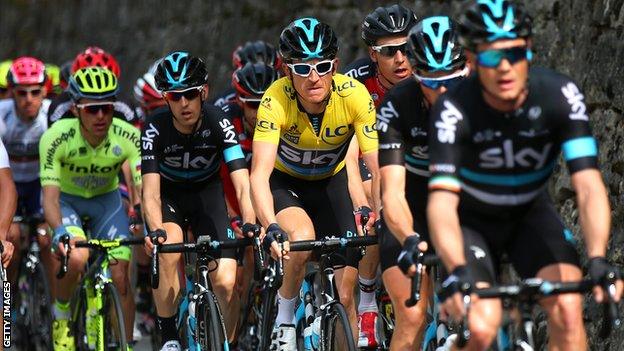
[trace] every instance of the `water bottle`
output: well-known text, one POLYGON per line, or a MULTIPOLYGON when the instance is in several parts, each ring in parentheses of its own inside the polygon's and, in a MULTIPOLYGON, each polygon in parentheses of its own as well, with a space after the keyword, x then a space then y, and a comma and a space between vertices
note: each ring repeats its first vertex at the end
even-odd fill
POLYGON ((315 350, 319 350, 320 344, 320 329, 321 317, 319 313, 314 320, 311 327, 311 337, 310 335, 312 349, 315 350))
MULTIPOLYGON (((310 291, 305 291, 303 296, 304 308, 304 314, 305 318, 304 323, 305 326, 303 334, 304 338, 304 351, 313 351, 312 338, 312 332, 313 323, 315 318, 315 314, 313 302, 313 297, 310 291)), ((305 280, 303 284, 306 284, 305 280)))

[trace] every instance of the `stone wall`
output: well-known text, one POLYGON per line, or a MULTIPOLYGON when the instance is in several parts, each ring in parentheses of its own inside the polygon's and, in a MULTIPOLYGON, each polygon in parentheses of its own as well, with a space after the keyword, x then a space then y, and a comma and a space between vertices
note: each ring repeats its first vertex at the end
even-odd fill
MULTIPOLYGON (((157 58, 174 49, 186 49, 205 58, 208 64, 214 91, 220 90, 228 84, 231 72, 231 52, 239 44, 247 40, 262 39, 275 43, 281 29, 296 17, 314 15, 333 26, 340 36, 342 61, 344 65, 365 52, 359 36, 359 25, 364 16, 376 6, 395 1, 347 0, 260 0, 214 1, 188 0, 177 1, 115 0, 106 1, 84 0, 0 0, 0 59, 26 54, 31 54, 59 64, 70 59, 86 45, 98 45, 112 52, 122 64, 122 81, 125 94, 129 95, 134 80, 157 58)), ((624 0, 526 0, 526 5, 535 17, 535 64, 554 68, 573 77, 584 90, 595 133, 600 143, 602 171, 608 188, 612 207, 613 228, 609 256, 620 265, 624 265, 623 247, 624 191, 624 137, 622 115, 624 108, 624 43, 624 0)), ((578 215, 567 171, 559 169, 553 180, 551 190, 566 222, 578 236, 578 215)), ((441 13, 455 13, 463 1, 434 0, 402 2, 414 8, 419 16, 441 13)), ((595 350, 620 350, 623 331, 606 343, 593 342, 595 350)), ((589 304, 588 316, 594 321, 597 317, 595 309, 589 304)))

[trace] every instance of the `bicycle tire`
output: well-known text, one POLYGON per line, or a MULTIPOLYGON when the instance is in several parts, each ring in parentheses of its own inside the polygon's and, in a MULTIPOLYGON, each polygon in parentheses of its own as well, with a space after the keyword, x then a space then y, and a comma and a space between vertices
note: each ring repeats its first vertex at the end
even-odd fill
POLYGON ((322 344, 321 349, 324 349, 328 351, 355 351, 357 350, 346 311, 343 305, 339 303, 335 303, 329 307, 325 315, 321 320, 322 336, 322 344))
POLYGON ((74 306, 72 306, 72 327, 71 329, 74 335, 75 346, 77 351, 86 351, 90 350, 87 341, 87 325, 86 327, 87 299, 86 292, 84 286, 80 286, 76 293, 77 297, 71 300, 74 301, 74 306))
POLYGON ((32 324, 30 332, 33 337, 30 342, 35 342, 35 350, 52 350, 53 341, 52 340, 52 330, 53 314, 49 283, 48 282, 46 273, 43 269, 42 265, 38 264, 35 268, 35 272, 28 277, 29 285, 35 288, 31 289, 30 302, 30 319, 32 324))
POLYGON ((256 299, 258 293, 258 282, 253 281, 249 288, 247 302, 245 306, 241 308, 241 317, 239 323, 240 326, 237 334, 238 336, 238 347, 243 351, 255 351, 258 349, 259 341, 259 313, 261 309, 261 302, 260 298, 256 299))
POLYGON ((200 344, 203 348, 208 346, 207 350, 216 351, 229 351, 229 345, 227 341, 225 327, 222 315, 215 295, 210 290, 202 295, 201 303, 196 307, 196 311, 199 312, 197 316, 197 329, 199 334, 200 344))
POLYGON ((277 289, 268 289, 262 292, 261 318, 259 322, 260 326, 259 331, 260 332, 259 339, 260 339, 258 351, 269 350, 274 325, 277 314, 276 301, 277 289))
POLYGON ((103 307, 101 313, 103 313, 104 319, 104 328, 103 333, 105 350, 127 350, 127 343, 123 311, 118 291, 112 283, 106 283, 103 293, 103 307))

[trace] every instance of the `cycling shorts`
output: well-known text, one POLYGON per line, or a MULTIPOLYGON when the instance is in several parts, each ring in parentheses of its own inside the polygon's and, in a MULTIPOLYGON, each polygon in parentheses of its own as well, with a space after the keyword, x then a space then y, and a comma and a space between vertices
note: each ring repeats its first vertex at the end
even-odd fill
MULTIPOLYGON (((397 265, 397 260, 402 248, 402 246, 390 230, 384 220, 382 211, 380 220, 376 228, 379 242, 379 246, 380 256, 380 264, 382 272, 397 265)), ((410 208, 413 218, 413 230, 418 233, 423 241, 429 241, 429 236, 426 218, 426 214, 424 210, 416 211, 410 208)), ((431 247, 431 243, 429 243, 429 247, 431 247)))
POLYGON ((488 216, 465 209, 460 205, 460 221, 464 242, 464 249, 469 269, 476 281, 495 283, 498 276, 502 256, 506 254, 511 264, 522 279, 535 277, 540 270, 549 265, 560 263, 566 263, 581 267, 575 241, 571 232, 565 228, 547 193, 543 192, 531 203, 503 214, 499 213, 488 216))
MULTIPOLYGON (((161 185, 162 223, 173 222, 180 226, 184 232, 190 224, 195 238, 201 235, 210 235, 213 240, 223 241, 235 239, 234 232, 231 228, 228 218, 222 183, 218 174, 209 181, 190 188, 179 187, 170 182, 161 185)), ((215 259, 224 258, 235 258, 236 249, 228 249, 212 255, 215 259)))
POLYGON ((40 179, 27 182, 15 182, 16 189, 18 194, 18 202, 15 215, 25 217, 31 216, 42 213, 41 204, 41 188, 40 179))
POLYGON ((364 182, 368 181, 372 179, 372 175, 366 165, 363 159, 364 158, 359 158, 358 161, 359 169, 361 178, 363 182, 364 182))
MULTIPOLYGON (((270 178, 270 185, 274 200, 275 213, 279 213, 281 210, 291 207, 298 207, 303 209, 313 222, 317 240, 329 236, 343 236, 348 237, 357 235, 352 203, 348 190, 346 169, 343 169, 333 176, 319 180, 300 180, 275 169, 270 178)), ((357 268, 361 256, 359 248, 348 248, 344 250, 339 250, 338 255, 344 256, 346 265, 357 268)))
MULTIPOLYGON (((82 218, 87 217, 89 218, 90 227, 88 231, 93 239, 113 240, 127 238, 129 235, 129 220, 125 209, 122 203, 120 194, 118 189, 110 192, 90 198, 85 198, 61 192, 60 199, 60 204, 62 216, 62 222, 74 237, 87 238, 83 228, 82 218)), ((131 249, 127 246, 121 246, 109 252, 113 258, 130 261, 131 257, 131 249)))

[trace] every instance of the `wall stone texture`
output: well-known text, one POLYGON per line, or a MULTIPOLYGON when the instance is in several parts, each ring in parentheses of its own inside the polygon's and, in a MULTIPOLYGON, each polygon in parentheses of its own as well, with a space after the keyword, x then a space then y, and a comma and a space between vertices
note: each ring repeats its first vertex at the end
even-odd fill
MULTIPOLYGON (((27 54, 36 56, 59 65, 73 58, 77 52, 89 45, 98 45, 113 53, 121 63, 124 95, 129 98, 135 79, 144 72, 153 60, 175 49, 186 49, 206 59, 209 69, 213 93, 227 87, 231 76, 231 52, 237 45, 248 40, 264 39, 276 45, 282 28, 298 16, 313 15, 333 26, 339 36, 341 47, 339 55, 344 65, 366 53, 360 37, 360 21, 376 6, 395 3, 397 1, 347 0, 245 0, 223 1, 184 0, 180 1, 114 0, 105 1, 85 0, 0 0, 0 60, 27 54)), ((624 108, 624 0, 525 0, 525 4, 534 17, 534 64, 550 67, 573 77, 584 91, 595 134, 600 144, 601 169, 608 189, 612 210, 612 235, 609 248, 609 259, 624 267, 624 155, 622 148, 624 137, 622 112, 624 108)), ((551 183, 551 192, 564 220, 579 240, 579 247, 583 253, 574 194, 565 166, 561 162, 551 183)), ((464 1, 436 0, 416 0, 402 3, 413 8, 419 17, 442 13, 455 15, 464 1)), ((624 331, 620 330, 607 341, 592 340, 592 350, 621 350, 624 331)), ((589 335, 595 334, 596 326, 593 322, 599 319, 598 309, 591 303, 586 303, 589 335)))

